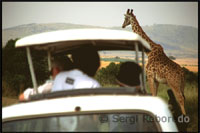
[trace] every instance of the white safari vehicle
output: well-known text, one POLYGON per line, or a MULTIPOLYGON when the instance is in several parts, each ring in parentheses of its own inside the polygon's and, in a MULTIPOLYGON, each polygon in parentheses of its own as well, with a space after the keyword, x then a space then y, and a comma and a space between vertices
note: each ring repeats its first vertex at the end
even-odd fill
POLYGON ((95 46, 99 51, 104 50, 132 50, 136 54, 135 59, 138 63, 138 54, 142 53, 143 75, 141 88, 143 91, 138 93, 135 88, 128 88, 118 87, 108 88, 104 87, 100 88, 92 89, 87 88, 53 92, 44 94, 37 94, 31 97, 31 100, 26 102, 22 102, 2 108, 2 128, 3 132, 22 132, 37 131, 41 132, 60 131, 102 131, 106 132, 115 131, 121 131, 125 132, 128 131, 143 132, 154 131, 158 132, 165 131, 171 131, 176 132, 177 130, 175 123, 166 103, 158 97, 154 97, 149 94, 145 93, 144 64, 144 52, 150 50, 149 44, 139 36, 131 32, 119 30, 99 29, 73 29, 71 30, 66 30, 42 33, 22 38, 16 42, 16 47, 25 47, 27 51, 27 55, 34 88, 37 89, 37 82, 34 71, 31 55, 31 49, 43 50, 47 51, 49 68, 51 68, 51 55, 58 53, 71 53, 75 49, 83 47, 87 44, 95 46))

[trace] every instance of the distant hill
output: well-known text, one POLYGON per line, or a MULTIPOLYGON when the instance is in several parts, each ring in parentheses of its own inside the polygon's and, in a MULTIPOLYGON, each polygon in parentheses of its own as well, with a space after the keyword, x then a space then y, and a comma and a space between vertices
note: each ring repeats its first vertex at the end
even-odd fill
MULTIPOLYGON (((181 57, 198 58, 198 29, 193 27, 187 26, 174 25, 164 24, 156 24, 152 26, 144 26, 142 27, 143 29, 150 38, 155 42, 162 45, 166 54, 168 55, 172 55, 177 57, 181 57)), ((126 28, 128 31, 132 31, 131 26, 130 26, 126 28)), ((121 27, 113 27, 113 29, 121 29, 121 27)))
MULTIPOLYGON (((161 44, 164 48, 165 52, 167 55, 171 55, 177 57, 188 58, 186 57, 193 58, 197 58, 198 56, 198 29, 193 27, 185 26, 174 25, 158 24, 154 24, 156 25, 148 26, 144 26, 142 27, 143 29, 150 38, 157 43, 161 44)), ((87 25, 82 25, 66 23, 55 23, 39 24, 34 23, 30 24, 27 24, 5 29, 3 29, 2 34, 3 37, 2 42, 2 47, 4 47, 9 39, 13 39, 20 38, 25 36, 43 32, 68 29, 81 28, 106 28, 104 27, 93 26, 87 25)), ((132 32, 131 26, 128 27, 124 29, 120 27, 111 27, 107 29, 114 29, 131 31, 132 32)))
POLYGON ((81 25, 66 23, 50 23, 42 24, 30 23, 32 24, 21 25, 14 27, 5 29, 4 28, 2 32, 3 40, 3 47, 5 46, 8 40, 13 39, 19 38, 34 34, 45 32, 59 30, 69 29, 80 28, 98 28, 97 26, 93 26, 81 25))

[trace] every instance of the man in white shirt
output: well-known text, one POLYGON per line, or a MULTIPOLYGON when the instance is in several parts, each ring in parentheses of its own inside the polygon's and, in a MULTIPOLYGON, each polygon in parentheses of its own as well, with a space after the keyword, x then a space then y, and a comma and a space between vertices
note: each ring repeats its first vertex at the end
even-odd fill
MULTIPOLYGON (((55 59, 54 60, 52 64, 52 69, 51 71, 54 81, 49 81, 49 80, 44 84, 38 87, 38 93, 44 93, 65 90, 71 89, 88 88, 97 88, 101 86, 93 77, 98 69, 100 65, 100 59, 98 54, 96 50, 92 47, 87 47, 87 46, 82 48, 75 51, 72 55, 73 63, 71 61, 68 57, 65 57, 65 59, 61 58, 62 57, 55 59), (75 69, 71 69, 74 68, 75 66, 75 69)), ((36 94, 36 93, 33 88, 27 88, 19 97, 19 101, 29 100, 30 96, 36 94)))
MULTIPOLYGON (((50 72, 50 73, 52 76, 53 80, 48 80, 42 85, 40 85, 37 89, 39 94, 40 93, 46 93, 51 92, 52 87, 53 85, 53 81, 58 73, 62 72, 63 71, 67 71, 72 69, 73 68, 73 64, 71 60, 68 57, 64 56, 60 57, 62 56, 57 56, 57 58, 56 56, 52 62, 52 68, 50 72)), ((29 100, 30 96, 36 94, 36 91, 32 88, 27 88, 21 95, 20 93, 19 99, 20 101, 24 101, 29 100)))
POLYGON ((56 77, 54 83, 52 90, 53 91, 65 90, 77 88, 77 89, 84 88, 95 88, 100 87, 100 84, 95 80, 87 75, 81 71, 77 69, 72 69, 74 70, 59 73, 56 77))
POLYGON ((56 91, 72 89, 89 88, 96 88, 100 87, 100 84, 93 78, 100 65, 100 60, 99 56, 97 52, 94 48, 89 46, 86 46, 77 50, 73 51, 72 56, 74 67, 76 69, 73 69, 69 71, 59 73, 56 77, 53 84, 52 91, 56 91))
MULTIPOLYGON (((68 71, 58 73, 54 81, 52 89, 52 92, 57 91, 68 90, 73 89, 92 88, 96 88, 100 87, 100 84, 93 78, 100 65, 100 60, 99 56, 97 52, 93 47, 87 47, 87 46, 75 51, 73 51, 72 56, 74 67, 75 69, 68 71)), ((65 119, 59 119, 60 121, 61 127, 66 127, 66 125, 76 125, 77 121, 78 121, 76 116, 75 118, 68 118, 67 122, 65 119)), ((78 116, 80 117, 78 118, 87 123, 91 121, 90 119, 93 119, 93 117, 87 118, 89 117, 85 118, 84 116, 78 116)), ((49 122, 53 124, 51 125, 55 125, 55 124, 54 120, 49 122)), ((80 128, 75 126, 75 127, 72 128, 80 128)))

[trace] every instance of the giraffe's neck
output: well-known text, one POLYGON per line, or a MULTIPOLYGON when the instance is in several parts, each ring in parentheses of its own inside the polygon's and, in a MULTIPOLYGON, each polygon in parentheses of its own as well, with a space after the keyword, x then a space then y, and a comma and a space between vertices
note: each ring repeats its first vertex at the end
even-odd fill
POLYGON ((151 40, 143 30, 141 26, 139 25, 138 21, 135 22, 136 24, 131 23, 132 28, 133 32, 137 33, 139 35, 149 43, 151 48, 152 48, 157 44, 151 40))

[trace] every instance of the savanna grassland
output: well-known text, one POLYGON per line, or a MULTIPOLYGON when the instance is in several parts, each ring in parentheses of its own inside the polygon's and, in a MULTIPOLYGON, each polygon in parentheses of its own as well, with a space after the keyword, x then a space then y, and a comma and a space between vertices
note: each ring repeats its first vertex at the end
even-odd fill
MULTIPOLYGON (((146 33, 150 36, 150 38, 163 46, 166 52, 178 59, 173 60, 187 69, 187 79, 184 92, 186 97, 185 106, 187 114, 190 118, 190 121, 187 128, 187 131, 197 132, 198 128, 198 79, 195 77, 198 77, 198 28, 184 26, 159 24, 155 24, 151 26, 146 26, 142 27, 146 33), (180 60, 179 57, 183 57, 180 60)), ((92 26, 87 25, 67 24, 62 23, 44 24, 36 24, 34 23, 15 27, 2 30, 2 43, 4 47, 2 50, 2 106, 4 107, 18 102, 18 96, 21 92, 27 88, 32 86, 32 83, 28 64, 25 49, 15 49, 15 43, 17 39, 25 36, 43 32, 58 30, 70 29, 77 28, 99 28, 92 26)), ((115 87, 119 86, 115 83, 115 76, 118 70, 119 70, 119 66, 110 62, 116 62, 116 64, 119 64, 119 60, 117 63, 115 60, 102 60, 101 65, 95 77, 103 86, 115 87)), ((34 67, 36 71, 36 75, 40 75, 37 78, 38 84, 42 84, 48 77, 48 71, 46 71, 47 66, 46 59, 42 58, 44 56, 44 52, 38 54, 36 51, 32 51, 34 56, 33 62, 36 62, 34 67)), ((170 88, 166 85, 160 84, 158 91, 158 96, 167 102, 168 100, 167 90, 170 88)), ((125 30, 132 32, 132 28, 128 26, 125 30)), ((113 27, 112 29, 122 30, 122 27, 113 27)), ((121 58, 120 53, 116 54, 122 59, 121 58)), ((147 84, 147 91, 150 92, 149 89, 147 84)), ((107 51, 105 54, 108 55, 107 51)))

